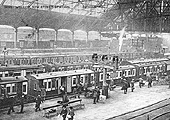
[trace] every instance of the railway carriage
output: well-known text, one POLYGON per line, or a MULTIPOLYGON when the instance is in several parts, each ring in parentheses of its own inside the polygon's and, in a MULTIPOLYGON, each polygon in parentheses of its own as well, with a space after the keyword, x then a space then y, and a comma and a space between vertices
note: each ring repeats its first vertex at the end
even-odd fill
POLYGON ((5 95, 13 96, 17 94, 23 94, 21 93, 27 94, 28 91, 27 90, 28 85, 27 84, 27 79, 23 76, 20 76, 16 77, 2 77, 0 80, 0 85, 1 89, 0 94, 1 97, 8 97, 5 95))
POLYGON ((8 102, 8 98, 12 96, 20 95, 24 94, 26 95, 28 91, 28 83, 27 78, 23 77, 25 76, 22 76, 18 77, 1 77, 0 82, 0 108, 9 104, 8 102))
POLYGON ((145 60, 137 61, 133 61, 131 62, 135 65, 133 66, 136 66, 137 73, 136 77, 140 78, 139 77, 145 78, 148 74, 154 73, 152 74, 159 73, 166 73, 167 71, 167 63, 168 59, 147 59, 145 60))
MULTIPOLYGON (((112 80, 114 83, 115 84, 120 84, 122 83, 121 78, 124 77, 129 81, 133 78, 134 79, 137 81, 139 80, 137 79, 141 77, 145 79, 148 74, 160 73, 158 74, 166 73, 167 71, 167 65, 169 65, 168 59, 147 59, 149 60, 144 60, 132 61, 128 63, 128 61, 126 65, 120 65, 118 71, 117 69, 114 73, 112 70, 108 70, 107 73, 106 77, 106 81, 109 85, 112 80)), ((101 86, 103 82, 103 74, 102 69, 99 73, 99 82, 101 86)), ((97 75, 96 76, 97 78, 97 75)))
POLYGON ((131 65, 122 65, 124 66, 119 66, 119 69, 118 69, 113 77, 114 83, 117 84, 121 84, 122 83, 121 78, 125 77, 126 78, 129 80, 133 79, 132 78, 136 79, 137 71, 135 66, 131 65))
POLYGON ((29 65, 30 63, 30 57, 28 56, 14 55, 6 55, 8 56, 3 57, 5 56, 0 56, 0 64, 3 65, 4 65, 4 63, 5 61, 5 64, 10 65, 29 65))
POLYGON ((38 65, 23 65, 19 66, 1 66, 0 69, 0 77, 4 77, 19 76, 24 76, 35 73, 40 73, 45 72, 44 66, 38 65))
POLYGON ((93 74, 93 71, 88 69, 81 69, 83 70, 78 70, 64 71, 54 72, 38 74, 35 74, 27 77, 29 81, 29 94, 34 96, 38 96, 36 95, 39 94, 39 90, 40 92, 42 88, 45 88, 47 96, 50 96, 59 95, 60 93, 59 87, 62 86, 64 86, 65 87, 67 92, 69 93, 72 92, 73 88, 76 87, 77 84, 80 83, 83 85, 86 83, 90 83, 91 79, 91 74, 93 74))

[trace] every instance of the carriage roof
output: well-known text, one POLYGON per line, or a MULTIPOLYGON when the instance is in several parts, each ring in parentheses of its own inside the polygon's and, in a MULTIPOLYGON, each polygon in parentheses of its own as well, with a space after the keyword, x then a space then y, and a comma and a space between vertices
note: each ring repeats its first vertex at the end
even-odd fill
POLYGON ((36 69, 40 69, 45 67, 41 65, 23 65, 17 66, 19 65, 15 65, 13 66, 1 66, 0 68, 0 72, 8 71, 12 71, 23 70, 36 69))
POLYGON ((60 64, 55 63, 57 64, 53 64, 57 66, 58 67, 73 66, 86 65, 92 64, 92 62, 83 62, 79 63, 74 63, 70 64, 72 63, 60 64))
POLYGON ((0 85, 7 84, 15 83, 22 82, 26 82, 28 79, 26 77, 22 76, 17 76, 19 77, 1 77, 0 81, 0 85))
POLYGON ((92 70, 88 69, 81 69, 83 70, 78 70, 64 71, 55 72, 45 73, 30 75, 36 79, 46 79, 50 78, 63 77, 72 76, 84 74, 94 73, 92 70))
POLYGON ((169 60, 166 58, 159 58, 155 59, 148 59, 136 60, 128 61, 134 64, 141 63, 154 62, 167 61, 169 60))
POLYGON ((155 66, 164 64, 166 63, 162 61, 159 61, 155 62, 150 62, 144 63, 140 63, 134 64, 139 67, 151 66, 155 66))
POLYGON ((119 69, 117 70, 122 70, 135 68, 135 66, 131 65, 122 65, 124 66, 119 66, 119 69))

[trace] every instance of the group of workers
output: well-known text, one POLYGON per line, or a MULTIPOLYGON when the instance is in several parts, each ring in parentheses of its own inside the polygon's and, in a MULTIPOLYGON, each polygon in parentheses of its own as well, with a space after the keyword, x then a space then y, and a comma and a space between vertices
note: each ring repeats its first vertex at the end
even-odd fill
POLYGON ((8 98, 7 101, 8 99, 9 108, 7 114, 10 114, 12 112, 10 111, 15 112, 14 108, 14 104, 18 102, 20 105, 21 106, 20 111, 19 113, 23 113, 24 105, 24 100, 26 99, 26 95, 22 94, 21 95, 13 96, 8 98))
MULTIPOLYGON (((124 94, 127 94, 127 91, 129 87, 131 88, 131 92, 133 92, 135 88, 134 84, 135 82, 135 80, 133 79, 130 81, 128 81, 128 80, 124 78, 123 80, 122 78, 123 84, 123 85, 121 89, 122 90, 124 90, 124 94)), ((151 75, 148 75, 146 78, 147 83, 148 81, 148 88, 152 87, 152 83, 153 79, 151 75)), ((145 85, 143 78, 139 78, 139 86, 140 88, 145 85)))
POLYGON ((63 118, 63 120, 66 120, 66 118, 69 120, 73 120, 74 118, 75 113, 74 112, 73 107, 71 107, 63 106, 61 111, 59 115, 61 115, 63 118))
MULTIPOLYGON (((18 103, 19 103, 20 107, 20 112, 18 113, 24 113, 23 108, 24 110, 24 103, 26 100, 26 95, 22 94, 24 95, 18 95, 10 97, 6 100, 8 100, 9 108, 7 113, 8 115, 12 112, 10 111, 15 112, 14 107, 15 104, 18 103)), ((40 112, 41 108, 40 110, 40 105, 42 102, 43 101, 41 96, 39 94, 35 99, 36 104, 35 105, 35 111, 36 113, 38 109, 40 112)))

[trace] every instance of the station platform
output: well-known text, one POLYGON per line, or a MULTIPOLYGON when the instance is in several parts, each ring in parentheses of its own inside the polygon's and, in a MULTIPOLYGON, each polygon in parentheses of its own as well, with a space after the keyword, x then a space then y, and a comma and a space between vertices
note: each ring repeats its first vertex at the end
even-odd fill
MULTIPOLYGON (((87 98, 85 98, 82 94, 81 99, 82 97, 82 103, 86 104, 84 109, 76 110, 75 113, 75 120, 107 120, 105 119, 111 120, 115 116, 117 116, 128 112, 131 111, 145 107, 149 105, 154 104, 160 101, 167 99, 168 100, 160 105, 162 105, 167 103, 170 102, 169 97, 170 99, 170 90, 168 85, 154 86, 150 88, 146 87, 148 86, 146 85, 141 88, 139 88, 138 83, 135 83, 135 89, 132 93, 130 87, 127 94, 124 94, 120 87, 116 87, 113 91, 109 91, 109 97, 104 103, 102 102, 96 103, 98 104, 93 104, 93 99, 87 98)), ((14 107, 15 112, 10 114, 11 115, 7 115, 7 110, 4 110, 0 112, 0 120, 48 120, 48 118, 43 117, 43 111, 35 112, 35 103, 29 103, 31 104, 26 104, 24 108, 24 113, 22 114, 16 113, 20 110, 20 106, 14 107)), ((41 104, 41 108, 49 106, 54 105, 56 104, 58 100, 61 100, 61 98, 57 98, 55 99, 47 100, 43 103, 41 104)), ((53 120, 62 120, 62 118, 60 117, 55 116, 49 119, 53 120)), ((121 120, 122 119, 117 118, 115 118, 112 120, 121 120)), ((123 117, 122 120, 123 120, 125 119, 123 117)))

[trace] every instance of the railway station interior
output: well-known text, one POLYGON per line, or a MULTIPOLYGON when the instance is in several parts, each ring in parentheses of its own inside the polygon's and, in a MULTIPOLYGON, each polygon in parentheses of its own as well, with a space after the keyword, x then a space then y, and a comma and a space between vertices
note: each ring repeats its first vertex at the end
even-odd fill
POLYGON ((0 0, 0 120, 95 120, 170 120, 170 26, 170 0, 0 0))

